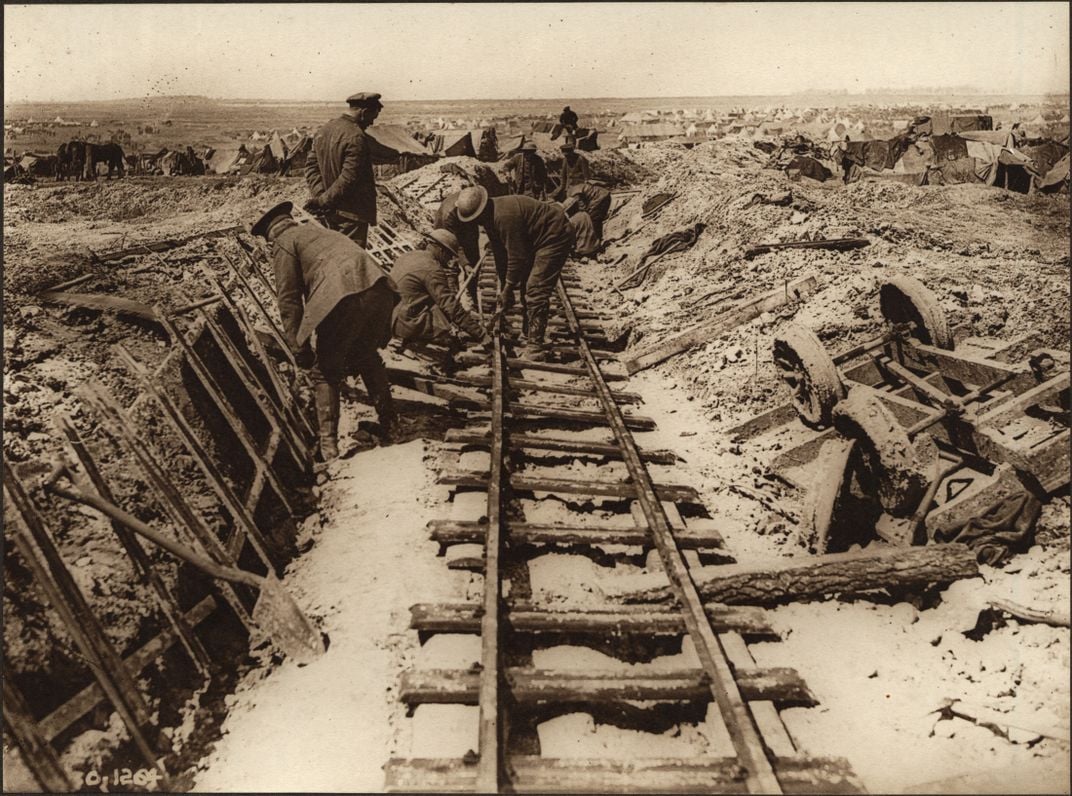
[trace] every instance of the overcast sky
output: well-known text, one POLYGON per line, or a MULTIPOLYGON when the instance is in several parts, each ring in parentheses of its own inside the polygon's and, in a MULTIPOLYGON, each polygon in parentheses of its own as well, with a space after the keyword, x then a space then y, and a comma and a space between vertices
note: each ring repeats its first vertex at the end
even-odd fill
POLYGON ((357 90, 380 91, 387 100, 701 96, 791 93, 810 89, 858 91, 876 87, 971 86, 993 93, 1068 92, 1069 69, 1069 6, 1065 3, 878 3, 604 4, 160 5, 4 6, 4 101, 132 98, 164 94, 192 94, 223 98, 338 100, 357 90))

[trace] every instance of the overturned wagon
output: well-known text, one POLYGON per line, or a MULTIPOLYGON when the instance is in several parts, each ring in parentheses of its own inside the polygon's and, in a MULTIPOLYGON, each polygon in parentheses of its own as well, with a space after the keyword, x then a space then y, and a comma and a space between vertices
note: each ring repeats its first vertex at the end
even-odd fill
POLYGON ((899 545, 949 540, 973 521, 978 528, 1000 510, 1007 515, 1003 529, 1013 532, 1027 520, 1015 514, 1069 483, 1069 353, 1045 348, 1029 351, 1025 362, 1010 363, 1017 355, 1017 345, 975 338, 955 347, 948 323, 933 294, 915 278, 899 277, 881 285, 880 306, 888 328, 877 338, 832 357, 808 328, 792 324, 774 339, 773 359, 791 394, 791 401, 737 427, 738 436, 748 437, 771 432, 793 438, 772 463, 775 473, 807 490, 803 524, 810 545, 820 552, 835 552, 877 537, 899 545), (801 441, 799 420, 811 429, 801 441))

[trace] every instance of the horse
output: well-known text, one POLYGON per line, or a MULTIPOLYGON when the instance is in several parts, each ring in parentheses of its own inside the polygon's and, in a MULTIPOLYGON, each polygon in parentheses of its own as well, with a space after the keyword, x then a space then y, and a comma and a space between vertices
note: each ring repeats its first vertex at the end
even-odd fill
POLYGON ((113 177, 113 171, 118 171, 119 178, 125 175, 125 160, 123 150, 118 144, 112 143, 99 144, 87 142, 84 146, 85 157, 84 164, 84 176, 88 179, 96 179, 96 168, 99 163, 106 163, 108 167, 108 178, 113 177))
POLYGON ((73 179, 77 180, 82 178, 85 154, 85 142, 75 139, 60 145, 57 151, 57 160, 55 174, 57 180, 73 179))

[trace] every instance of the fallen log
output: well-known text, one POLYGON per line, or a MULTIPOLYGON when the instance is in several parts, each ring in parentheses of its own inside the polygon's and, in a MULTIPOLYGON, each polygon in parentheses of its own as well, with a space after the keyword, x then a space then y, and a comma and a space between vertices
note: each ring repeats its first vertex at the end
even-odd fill
MULTIPOLYGON (((808 601, 831 595, 861 592, 878 589, 949 582, 978 575, 978 565, 974 553, 964 544, 934 544, 920 547, 882 547, 842 553, 782 560, 763 565, 725 565, 693 569, 692 574, 700 594, 705 600, 734 605, 765 605, 796 601, 808 601)), ((609 596, 627 603, 658 602, 671 600, 671 588, 659 582, 663 575, 640 575, 645 581, 630 577, 625 588, 609 596)), ((604 592, 613 591, 603 584, 604 592)))
POLYGON ((1068 613, 1040 611, 1010 601, 1001 599, 992 599, 988 601, 991 608, 1007 613, 1022 622, 1047 624, 1056 627, 1070 627, 1072 623, 1068 613))
POLYGON ((130 315, 153 322, 159 322, 159 318, 154 308, 141 302, 105 294, 69 293, 58 291, 45 291, 39 294, 39 298, 46 301, 79 307, 130 315))
POLYGON ((780 243, 760 244, 745 251, 744 255, 745 259, 752 259, 760 254, 782 249, 797 248, 810 248, 827 249, 839 251, 846 251, 865 247, 870 245, 870 240, 861 238, 842 238, 840 239, 829 239, 809 241, 800 241, 780 243))
POLYGON ((817 289, 816 277, 810 276, 792 281, 767 293, 744 300, 710 320, 692 327, 667 341, 643 350, 624 360, 623 364, 630 375, 650 367, 700 344, 706 343, 733 328, 756 318, 766 312, 811 294, 817 289))

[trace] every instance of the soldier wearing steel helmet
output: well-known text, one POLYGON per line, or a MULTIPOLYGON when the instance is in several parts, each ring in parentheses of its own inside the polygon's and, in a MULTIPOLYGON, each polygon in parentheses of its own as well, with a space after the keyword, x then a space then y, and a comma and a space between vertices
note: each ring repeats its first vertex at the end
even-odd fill
POLYGON ((539 360, 546 357, 545 338, 551 296, 574 242, 574 234, 561 205, 540 201, 527 196, 513 195, 490 198, 485 188, 477 186, 463 190, 456 205, 459 221, 482 226, 487 234, 502 287, 496 306, 496 318, 513 305, 515 291, 520 291, 523 311, 523 331, 527 339, 521 355, 539 360))
POLYGON ((398 420, 385 366, 378 352, 390 340, 392 312, 400 297, 392 280, 363 248, 345 235, 315 223, 298 224, 291 215, 292 203, 284 202, 272 208, 251 226, 251 234, 264 236, 270 246, 283 334, 299 367, 310 370, 318 422, 321 459, 326 462, 338 457, 337 436, 340 404, 339 385, 350 375, 360 374, 378 416, 385 441, 393 441, 398 435, 398 420))
POLYGON ((391 273, 401 295, 401 301, 393 312, 393 332, 395 337, 407 342, 424 341, 452 342, 455 328, 475 341, 486 341, 486 335, 479 321, 459 303, 456 261, 460 244, 453 232, 437 228, 426 235, 422 249, 402 253, 395 261, 391 273))

